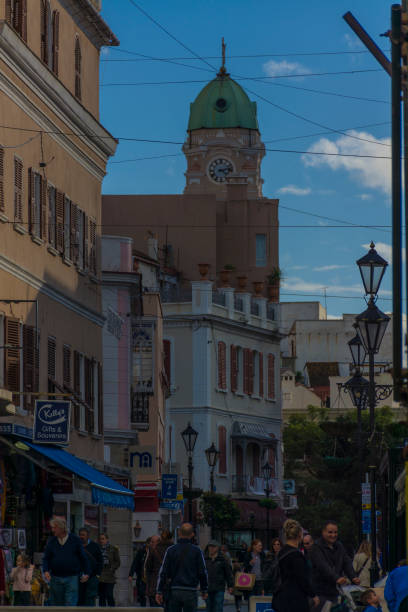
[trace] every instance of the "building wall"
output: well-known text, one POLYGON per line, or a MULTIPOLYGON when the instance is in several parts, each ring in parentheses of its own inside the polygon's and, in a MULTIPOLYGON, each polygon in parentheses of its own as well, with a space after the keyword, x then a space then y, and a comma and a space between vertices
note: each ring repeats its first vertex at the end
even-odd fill
POLYGON ((308 388, 303 385, 296 382, 294 373, 290 370, 283 370, 281 374, 281 386, 282 410, 283 420, 285 424, 289 421, 290 417, 295 414, 302 414, 307 415, 308 406, 312 406, 321 407, 321 398, 313 392, 313 389, 308 388))

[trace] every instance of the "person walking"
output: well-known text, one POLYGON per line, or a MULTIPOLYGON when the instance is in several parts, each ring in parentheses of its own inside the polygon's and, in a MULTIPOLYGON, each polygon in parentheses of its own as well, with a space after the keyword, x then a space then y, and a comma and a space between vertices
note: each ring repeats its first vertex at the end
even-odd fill
POLYGON ((50 583, 50 595, 53 606, 77 606, 78 601, 79 581, 85 583, 89 578, 91 569, 89 561, 79 537, 67 531, 66 519, 59 517, 51 519, 50 524, 53 535, 47 543, 43 557, 43 572, 45 580, 50 583))
POLYGON ((205 560, 208 578, 208 596, 206 602, 207 612, 222 612, 224 604, 224 595, 226 586, 230 593, 233 594, 233 582, 232 567, 229 560, 222 551, 219 544, 216 540, 210 540, 207 547, 207 553, 205 560))
POLYGON ((18 554, 16 560, 16 567, 13 567, 10 574, 10 581, 12 581, 14 598, 13 603, 14 606, 31 606, 31 583, 33 574, 34 566, 30 563, 30 559, 24 554, 18 554))
POLYGON ((303 549, 305 553, 306 556, 309 551, 310 551, 312 547, 314 542, 313 538, 311 534, 306 533, 303 537, 303 543, 302 541, 303 547, 303 549))
POLYGON ((178 543, 168 548, 165 554, 158 578, 156 600, 159 605, 163 604, 163 596, 167 587, 170 593, 168 606, 169 612, 196 612, 197 606, 197 587, 199 583, 202 598, 206 600, 208 589, 208 580, 205 562, 201 549, 192 543, 194 532, 192 524, 185 523, 180 526, 178 543))
POLYGON ((398 566, 393 570, 389 574, 385 585, 384 596, 390 612, 408 612, 408 570, 405 561, 400 561, 398 566))
POLYGON ((99 597, 99 606, 104 607, 108 606, 114 608, 115 604, 113 592, 116 579, 115 572, 120 566, 119 548, 110 544, 108 536, 105 532, 99 535, 99 544, 102 552, 103 562, 103 566, 99 581, 98 589, 99 597))
POLYGON ((95 607, 96 598, 98 593, 99 578, 101 574, 103 566, 103 561, 102 552, 98 544, 90 539, 90 533, 89 528, 84 526, 79 530, 78 534, 89 560, 91 568, 88 582, 80 583, 79 588, 79 594, 78 605, 80 606, 95 607))
POLYGON ((315 541, 308 554, 312 565, 312 583, 320 602, 315 612, 320 612, 327 601, 334 603, 337 599, 338 595, 338 587, 346 584, 348 579, 354 584, 360 584, 360 581, 355 572, 350 558, 347 554, 342 544, 338 539, 338 524, 334 521, 330 520, 325 523, 322 528, 321 537, 315 541))
POLYGON ((263 550, 262 542, 258 539, 254 539, 252 542, 244 561, 244 572, 255 574, 255 584, 253 589, 250 593, 250 595, 263 595, 263 568, 265 556, 263 550))
POLYGON ((310 598, 315 609, 319 603, 319 599, 315 594, 312 588, 309 578, 309 573, 305 557, 299 549, 303 534, 301 525, 295 520, 289 519, 284 522, 283 528, 286 540, 286 544, 278 554, 278 558, 280 581, 280 585, 274 595, 272 604, 275 612, 309 612, 310 608, 309 603, 310 598))
MULTIPOLYGON (((145 563, 145 571, 147 592, 150 607, 156 607, 157 603, 155 597, 156 593, 157 581, 160 568, 163 561, 166 550, 173 544, 171 537, 171 533, 167 530, 163 530, 161 536, 152 536, 149 549, 145 563)), ((168 602, 168 593, 164 592, 164 602, 168 602)))
POLYGON ((262 578, 264 595, 267 596, 273 594, 274 582, 275 569, 277 562, 277 557, 269 550, 265 555, 263 566, 262 578))
POLYGON ((128 578, 130 583, 132 583, 134 575, 136 578, 137 599, 141 607, 146 607, 146 579, 144 571, 145 563, 149 548, 151 537, 148 537, 143 547, 139 548, 136 553, 130 568, 128 578))
POLYGON ((357 575, 360 580, 360 585, 368 590, 370 587, 370 571, 372 554, 371 553, 371 543, 363 539, 353 559, 353 567, 357 575))
POLYGON ((240 612, 240 607, 242 602, 243 594, 235 585, 235 582, 237 573, 242 572, 242 563, 237 559, 233 559, 232 570, 234 583, 234 587, 233 592, 234 598, 235 612, 240 612))
POLYGON ((279 538, 275 538, 272 540, 271 547, 271 551, 274 557, 277 558, 280 551, 281 551, 282 547, 282 543, 280 539, 279 538))

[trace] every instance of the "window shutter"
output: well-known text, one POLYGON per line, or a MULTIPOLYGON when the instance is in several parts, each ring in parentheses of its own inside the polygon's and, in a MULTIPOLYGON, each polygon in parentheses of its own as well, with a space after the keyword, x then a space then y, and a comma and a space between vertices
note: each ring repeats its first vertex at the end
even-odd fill
POLYGON ((89 223, 89 238, 90 244, 89 267, 92 274, 97 275, 97 267, 96 244, 96 222, 90 218, 89 223))
POLYGON ((166 375, 168 388, 169 387, 170 389, 171 383, 171 342, 168 340, 163 340, 164 363, 164 370, 166 375))
POLYGON ((7 22, 11 25, 12 23, 12 0, 6 0, 5 5, 5 17, 7 22))
POLYGON ((11 348, 5 349, 5 374, 4 378, 5 382, 5 386, 8 390, 16 392, 20 391, 20 349, 18 348, 20 345, 20 324, 18 319, 5 317, 5 344, 10 345, 17 348, 11 348))
POLYGON ((23 223, 23 164, 21 160, 15 157, 14 160, 14 221, 23 223))
POLYGON ((104 416, 103 411, 103 371, 102 364, 98 362, 98 369, 97 367, 98 375, 98 434, 102 435, 104 430, 103 419, 104 416))
POLYGON ((77 236, 77 206, 71 202, 70 205, 70 248, 69 257, 73 263, 77 263, 78 259, 77 236))
POLYGON ((263 373, 263 354, 261 351, 258 355, 259 361, 259 396, 263 398, 264 392, 263 373))
POLYGON ((223 425, 218 428, 218 448, 219 450, 218 471, 219 474, 227 474, 227 469, 226 436, 226 429, 223 425))
POLYGON ((275 399, 275 358, 273 354, 269 354, 268 357, 268 399, 275 399))
POLYGON ((85 357, 85 401, 87 405, 86 415, 85 420, 85 428, 89 433, 93 433, 94 427, 94 411, 93 413, 94 405, 93 380, 93 363, 91 359, 85 357))
POLYGON ((226 389, 226 346, 224 342, 218 342, 218 389, 226 389))
POLYGON ((82 61, 81 50, 79 38, 80 37, 76 37, 75 42, 75 96, 81 101, 81 75, 82 61))
POLYGON ((246 349, 243 349, 243 390, 244 394, 248 394, 249 384, 249 372, 248 367, 249 369, 248 356, 248 349, 244 348, 246 349))
POLYGON ((49 5, 48 0, 41 0, 41 57, 42 61, 48 65, 48 44, 49 36, 48 38, 49 16, 49 5))
MULTIPOLYGON (((36 351, 36 335, 35 328, 27 325, 23 325, 23 391, 27 393, 38 392, 39 357, 38 348, 36 351)), ((33 408, 34 400, 30 395, 24 395, 24 406, 26 409, 33 408)))
POLYGON ((55 10, 53 13, 52 26, 53 30, 52 37, 52 69, 55 75, 58 76, 59 64, 59 12, 55 10))
POLYGON ((84 270, 88 270, 89 266, 89 243, 88 239, 89 231, 89 221, 88 217, 84 212, 84 244, 83 248, 84 256, 84 270))
POLYGON ((27 0, 20 0, 21 6, 20 26, 19 31, 24 41, 27 42, 27 0))
POLYGON ((63 345, 63 384, 64 388, 70 389, 71 387, 71 347, 67 345, 63 345))
POLYGON ((29 230, 30 234, 36 234, 35 227, 35 174, 32 168, 29 168, 28 173, 28 216, 29 230))
POLYGON ((55 387, 54 382, 56 379, 56 340, 52 337, 48 337, 47 350, 47 364, 48 386, 48 392, 51 393, 55 392, 55 387))
POLYGON ((57 190, 56 193, 56 248, 62 255, 64 251, 64 194, 60 191, 57 190))
POLYGON ((4 149, 0 147, 0 212, 5 212, 4 186, 4 149))
POLYGON ((276 476, 276 455, 275 448, 271 447, 268 450, 268 461, 272 468, 271 478, 275 478, 276 476))
POLYGON ((41 230, 40 234, 42 239, 45 240, 47 239, 47 181, 43 176, 41 179, 41 195, 40 204, 41 230))
POLYGON ((51 246, 55 247, 56 245, 56 191, 54 187, 50 186, 47 191, 48 195, 48 224, 47 222, 48 230, 48 241, 51 246))
POLYGON ((231 344, 230 351, 230 365, 231 369, 230 376, 230 384, 232 392, 236 392, 238 387, 238 382, 237 377, 238 373, 237 352, 237 347, 231 344))
MULTIPOLYGON (((81 374, 80 369, 80 354, 75 350, 73 354, 73 359, 74 369, 73 374, 74 378, 73 383, 73 388, 76 395, 80 398, 81 392, 81 383, 80 378, 81 374)), ((80 405, 76 400, 74 403, 74 427, 79 430, 80 427, 80 405)))
POLYGON ((254 391, 254 351, 248 349, 248 395, 252 395, 254 391))

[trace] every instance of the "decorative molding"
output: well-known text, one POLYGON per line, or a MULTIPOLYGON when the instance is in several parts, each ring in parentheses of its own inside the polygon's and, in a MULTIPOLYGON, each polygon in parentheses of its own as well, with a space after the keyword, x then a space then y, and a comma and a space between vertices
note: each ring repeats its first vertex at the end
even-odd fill
POLYGON ((267 417, 256 414, 242 413, 242 411, 234 411, 233 408, 229 410, 213 407, 204 406, 198 407, 175 407, 171 406, 168 408, 169 412, 169 416, 179 414, 188 415, 191 420, 191 415, 206 415, 223 416, 233 421, 238 420, 250 420, 247 422, 254 422, 255 419, 257 423, 274 424, 281 425, 282 421, 279 413, 279 417, 267 417))
POLYGON ((59 291, 55 289, 48 284, 6 257, 5 255, 0 253, 0 269, 10 274, 19 280, 27 284, 49 298, 59 303, 76 314, 101 327, 104 327, 105 318, 103 315, 86 307, 59 291))

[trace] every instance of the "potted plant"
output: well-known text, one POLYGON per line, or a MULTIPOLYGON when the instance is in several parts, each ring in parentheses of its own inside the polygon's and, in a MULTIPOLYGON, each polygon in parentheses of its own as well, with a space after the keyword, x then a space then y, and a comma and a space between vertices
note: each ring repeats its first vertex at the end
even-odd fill
POLYGON ((245 292, 246 290, 248 278, 247 276, 239 276, 237 277, 238 285, 238 292, 245 292))
POLYGON ((263 292, 264 286, 264 282, 262 281, 255 281, 252 283, 254 289, 255 297, 261 297, 263 292))
POLYGON ((208 280, 208 274, 210 266, 210 264, 206 263, 201 263, 203 264, 198 264, 199 271, 201 278, 200 280, 208 280))
POLYGON ((224 266, 224 267, 220 272, 220 278, 222 283, 222 287, 229 287, 230 285, 230 280, 232 271, 235 269, 234 266, 228 264, 224 266))
POLYGON ((268 293, 270 302, 275 302, 275 303, 279 302, 279 293, 280 285, 284 277, 282 271, 279 267, 273 267, 270 273, 267 277, 268 285, 268 293))

